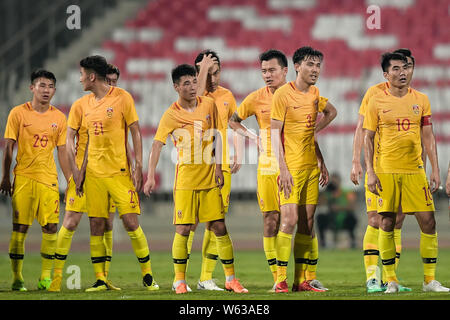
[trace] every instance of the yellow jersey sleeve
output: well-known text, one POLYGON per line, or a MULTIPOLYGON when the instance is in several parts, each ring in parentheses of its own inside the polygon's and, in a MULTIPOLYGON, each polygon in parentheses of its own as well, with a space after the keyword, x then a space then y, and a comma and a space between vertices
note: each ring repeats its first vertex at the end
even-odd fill
POLYGON ((326 98, 321 96, 319 97, 318 108, 318 112, 322 113, 325 108, 328 101, 328 98, 326 98))
POLYGON ((129 126, 133 123, 139 120, 135 106, 134 101, 132 97, 128 92, 124 91, 123 98, 123 113, 127 126, 129 126))
POLYGON ((253 98, 254 94, 250 94, 242 101, 238 109, 237 110, 237 114, 240 119, 244 120, 253 115, 255 115, 255 111, 253 106, 254 104, 254 100, 253 98))
POLYGON ((65 117, 63 113, 62 117, 59 122, 60 124, 58 127, 59 133, 56 146, 61 146, 66 144, 67 132, 67 122, 65 117))
POLYGON ((6 139, 11 139, 17 141, 18 139, 20 123, 19 122, 19 114, 17 106, 16 108, 13 108, 8 116, 7 122, 5 130, 4 137, 6 139))
POLYGON ((162 142, 164 144, 166 144, 167 138, 175 129, 173 121, 170 121, 169 110, 167 110, 163 115, 158 126, 154 139, 155 140, 162 142))
POLYGON ((364 119, 363 128, 372 131, 377 131, 378 121, 378 113, 377 108, 375 103, 375 99, 371 99, 368 103, 365 114, 364 115, 364 119))
POLYGON ((70 109, 67 123, 68 127, 69 127, 75 130, 79 130, 81 126, 83 117, 83 112, 81 103, 79 101, 75 101, 72 105, 70 109))
POLYGON ((288 106, 286 99, 284 95, 278 94, 281 92, 278 90, 274 93, 271 106, 271 119, 278 120, 284 122, 286 113, 287 111, 287 104, 288 106))

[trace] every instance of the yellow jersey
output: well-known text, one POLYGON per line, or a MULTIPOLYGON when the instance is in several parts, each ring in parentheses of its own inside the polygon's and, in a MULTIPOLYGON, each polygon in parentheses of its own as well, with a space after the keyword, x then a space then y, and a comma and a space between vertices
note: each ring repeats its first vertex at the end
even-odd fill
POLYGON ((377 148, 377 157, 374 168, 376 173, 412 173, 421 172, 423 168, 421 138, 421 127, 423 118, 431 115, 430 103, 426 95, 409 87, 407 94, 400 98, 392 95, 387 89, 372 97, 369 101, 366 111, 363 128, 379 133, 379 141, 378 145, 374 145, 374 149, 377 148))
POLYGON ((226 130, 228 127, 228 122, 233 113, 236 111, 237 107, 236 101, 231 91, 223 87, 219 86, 214 92, 206 92, 205 96, 213 98, 218 110, 218 119, 220 127, 223 128, 222 135, 224 139, 222 145, 223 149, 222 153, 223 157, 222 164, 222 170, 224 171, 231 172, 230 165, 228 137, 226 130))
POLYGON ((48 111, 42 113, 38 112, 33 109, 31 102, 14 107, 9 114, 4 135, 4 139, 11 139, 16 141, 17 145, 16 165, 14 169, 14 174, 24 176, 44 184, 54 189, 58 190, 58 183, 57 170, 54 155, 54 148, 66 144, 67 123, 65 115, 59 110, 50 104, 48 111))
MULTIPOLYGON (((382 82, 377 84, 370 87, 366 92, 361 103, 359 110, 359 114, 363 116, 365 116, 366 111, 370 98, 384 91, 385 90, 389 89, 389 83, 387 82, 382 82)), ((378 146, 379 136, 377 131, 374 137, 374 146, 378 146)), ((373 162, 375 166, 377 155, 376 151, 377 153, 378 148, 374 148, 374 157, 373 162)))
MULTIPOLYGON (((273 96, 271 108, 271 119, 283 121, 282 136, 281 142, 284 148, 286 164, 290 170, 302 170, 317 167, 317 159, 315 149, 314 138, 315 126, 318 113, 323 111, 319 106, 320 97, 318 88, 314 86, 310 86, 309 91, 305 93, 297 89, 294 82, 289 82, 276 90, 273 96)), ((324 109, 326 102, 320 105, 324 109)))
POLYGON ((263 152, 259 154, 258 165, 258 170, 269 171, 275 173, 278 171, 278 163, 276 158, 276 154, 272 152, 271 144, 270 125, 271 107, 273 95, 268 86, 265 86, 249 94, 241 103, 237 110, 237 114, 240 119, 244 120, 251 116, 255 116, 260 130, 259 131, 263 152))
POLYGON ((161 119, 156 133, 154 139, 165 144, 168 136, 170 135, 178 153, 174 185, 174 190, 204 190, 212 188, 216 186, 215 178, 214 139, 215 130, 224 131, 219 122, 218 109, 212 98, 200 96, 197 99, 197 106, 193 112, 186 111, 176 101, 166 110, 161 119))
POLYGON ((127 157, 127 139, 128 127, 135 122, 138 121, 138 117, 132 96, 125 90, 118 87, 110 87, 108 93, 101 99, 97 101, 93 93, 87 94, 75 102, 74 105, 81 104, 82 117, 71 117, 70 127, 80 132, 84 125, 87 129, 89 138, 88 155, 88 161, 86 174, 95 177, 112 177, 118 175, 129 175, 130 173, 127 157))

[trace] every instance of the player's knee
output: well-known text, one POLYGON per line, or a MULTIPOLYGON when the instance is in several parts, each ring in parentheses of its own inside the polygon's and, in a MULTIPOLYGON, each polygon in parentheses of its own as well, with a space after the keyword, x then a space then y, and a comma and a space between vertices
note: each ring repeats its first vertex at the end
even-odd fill
POLYGON ((421 223, 421 229, 423 233, 432 234, 434 234, 436 231, 436 220, 431 218, 426 220, 421 223))
POLYGON ((213 231, 216 236, 223 236, 227 234, 227 231, 226 226, 224 220, 217 220, 215 221, 211 221, 210 224, 210 230, 213 231))
POLYGON ((53 223, 50 223, 44 226, 42 226, 42 230, 44 233, 53 234, 57 232, 57 224, 53 223))

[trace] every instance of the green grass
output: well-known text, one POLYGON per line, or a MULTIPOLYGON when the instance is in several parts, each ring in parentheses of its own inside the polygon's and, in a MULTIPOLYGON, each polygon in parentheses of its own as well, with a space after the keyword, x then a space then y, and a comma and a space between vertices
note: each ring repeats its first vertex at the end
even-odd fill
MULTIPOLYGON (((276 294, 266 292, 272 287, 272 279, 262 251, 239 251, 235 253, 235 264, 237 276, 250 292, 246 295, 239 295, 227 292, 207 292, 195 290, 200 271, 200 252, 194 252, 191 256, 188 274, 188 282, 194 292, 183 295, 176 295, 171 290, 173 275, 173 266, 170 252, 151 252, 153 273, 161 289, 150 293, 143 287, 137 259, 132 253, 115 252, 113 256, 110 278, 116 286, 122 287, 122 291, 111 291, 95 293, 85 293, 84 290, 92 285, 95 280, 89 254, 76 252, 70 254, 65 267, 76 264, 81 270, 81 290, 71 290, 66 288, 66 280, 70 275, 65 273, 61 293, 42 292, 37 290, 37 282, 40 272, 40 257, 38 253, 29 253, 25 255, 23 275, 28 292, 11 292, 11 273, 8 255, 3 255, 0 259, 0 300, 142 300, 146 299, 157 300, 271 300, 392 300, 400 299, 411 300, 450 300, 450 293, 422 293, 422 265, 418 250, 412 249, 403 249, 398 274, 402 284, 413 289, 412 293, 402 293, 390 295, 381 294, 367 294, 365 290, 365 275, 361 250, 321 250, 319 254, 318 279, 331 290, 325 293, 314 293, 302 292, 298 293, 276 294)), ((437 270, 437 278, 443 285, 450 286, 450 249, 440 249, 437 270)), ((216 267, 215 276, 219 285, 223 288, 224 278, 220 264, 216 267)), ((292 286, 293 263, 292 256, 288 271, 288 284, 292 286)))

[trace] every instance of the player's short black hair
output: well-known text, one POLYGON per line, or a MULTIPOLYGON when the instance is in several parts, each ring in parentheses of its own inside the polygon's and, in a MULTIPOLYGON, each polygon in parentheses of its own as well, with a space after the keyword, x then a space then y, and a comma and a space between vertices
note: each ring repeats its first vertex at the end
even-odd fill
POLYGON ((400 60, 405 62, 406 64, 407 62, 407 60, 405 56, 404 55, 400 53, 386 52, 387 53, 383 53, 381 57, 381 65, 383 72, 388 72, 388 69, 391 64, 391 60, 400 60))
POLYGON ((415 66, 415 60, 414 56, 412 56, 411 50, 406 48, 402 48, 398 49, 392 52, 394 53, 398 53, 402 54, 406 57, 410 57, 413 63, 413 66, 415 66))
POLYGON ((294 52, 293 59, 293 64, 300 63, 305 59, 309 57, 317 57, 321 62, 323 59, 323 53, 320 51, 308 46, 305 46, 298 49, 294 52))
POLYGON ((214 51, 210 49, 207 49, 200 52, 195 59, 194 64, 195 67, 198 73, 199 69, 197 63, 201 62, 205 54, 206 55, 211 55, 214 59, 215 57, 219 67, 220 68, 221 66, 220 59, 217 53, 214 51))
POLYGON ((288 66, 288 62, 286 57, 284 53, 278 50, 274 49, 270 49, 260 54, 259 59, 261 64, 264 61, 268 61, 272 59, 277 59, 279 65, 283 68, 288 66))
POLYGON ((55 75, 51 72, 47 70, 43 69, 37 69, 31 73, 30 80, 31 80, 31 84, 34 84, 36 79, 41 78, 45 78, 53 81, 55 86, 56 84, 56 79, 55 75))
POLYGON ((197 73, 197 72, 194 66, 187 64, 181 64, 172 69, 171 75, 173 83, 178 83, 182 76, 191 76, 196 77, 197 73))
POLYGON ((107 74, 116 74, 119 79, 120 76, 120 71, 118 67, 112 64, 108 64, 108 69, 106 73, 107 74))
POLYGON ((80 61, 80 66, 89 71, 94 72, 101 78, 105 79, 108 71, 108 64, 106 60, 103 56, 97 55, 92 55, 94 56, 89 56, 85 58, 80 61))

